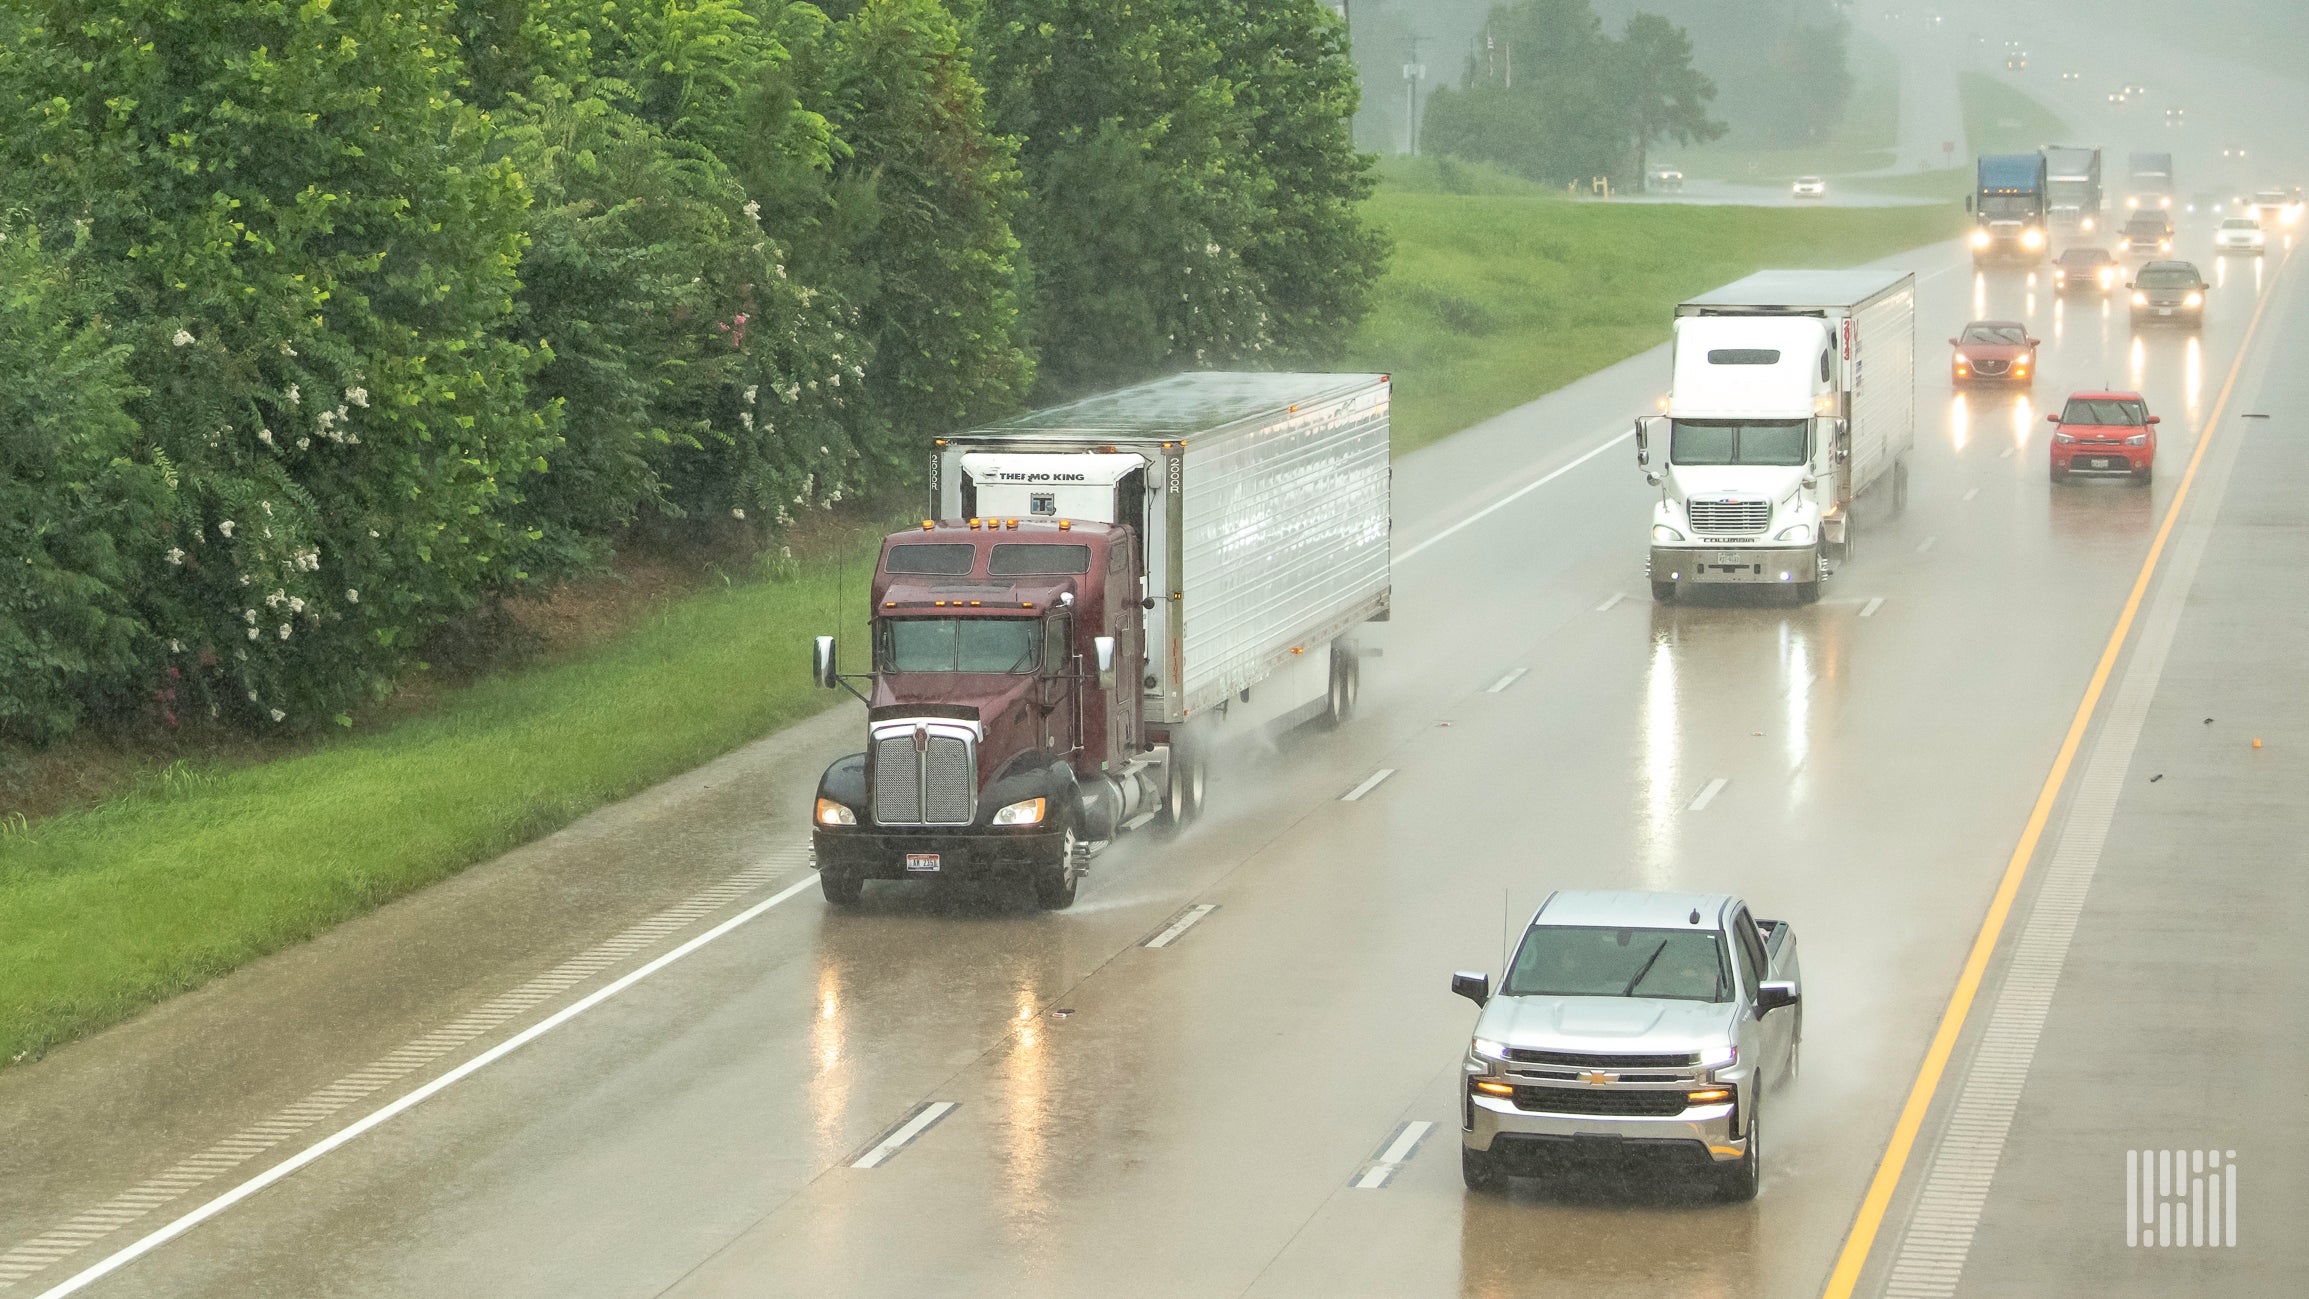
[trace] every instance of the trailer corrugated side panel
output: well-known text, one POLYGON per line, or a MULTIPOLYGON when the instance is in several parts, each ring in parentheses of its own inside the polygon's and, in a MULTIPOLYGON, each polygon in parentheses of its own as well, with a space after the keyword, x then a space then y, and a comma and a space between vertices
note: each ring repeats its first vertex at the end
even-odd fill
POLYGON ((1383 379, 1354 391, 1278 413, 1269 419, 1187 439, 1180 496, 1181 699, 1188 714, 1200 713, 1263 680, 1295 651, 1324 653, 1330 640, 1387 609, 1390 591, 1389 388, 1383 379))
POLYGON ((1857 497, 1913 447, 1915 432, 1915 295, 1913 278, 1904 276, 1894 288, 1867 300, 1853 311, 1850 320, 1853 373, 1851 491, 1857 497))

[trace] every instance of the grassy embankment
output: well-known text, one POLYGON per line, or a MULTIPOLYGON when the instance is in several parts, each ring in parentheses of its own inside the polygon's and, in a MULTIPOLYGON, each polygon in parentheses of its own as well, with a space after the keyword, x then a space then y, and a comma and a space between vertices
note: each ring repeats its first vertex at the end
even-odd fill
MULTIPOLYGON (((864 529, 792 580, 743 584, 674 600, 639 626, 590 649, 443 693, 426 714, 268 762, 167 773, 93 807, 0 829, 0 1067, 45 1051, 465 867, 828 706, 806 680, 806 637, 839 627, 854 645, 861 612, 864 529)), ((1396 264, 1352 350, 1351 365, 1388 369, 1397 377, 1397 450, 1410 450, 1657 342, 1675 300, 1766 264, 1844 265, 1944 236, 1952 218, 1944 208, 1761 210, 1573 203, 1484 170, 1408 169, 1372 207, 1397 241, 1396 264)))

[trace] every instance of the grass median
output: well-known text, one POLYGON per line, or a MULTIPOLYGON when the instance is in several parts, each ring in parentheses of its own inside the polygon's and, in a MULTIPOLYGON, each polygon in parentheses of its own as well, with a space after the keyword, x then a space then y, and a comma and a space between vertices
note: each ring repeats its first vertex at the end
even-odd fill
MULTIPOLYGON (((439 879, 825 708, 833 699, 809 685, 804 647, 810 634, 835 630, 857 644, 875 526, 860 521, 791 579, 741 584, 674 600, 640 626, 568 657, 444 691, 425 714, 267 762, 170 769, 93 808, 0 828, 0 1067, 28 1059, 439 879)), ((1658 342, 1674 301, 1764 265, 1845 265, 1946 236, 1950 213, 1930 208, 1778 210, 1573 203, 1493 171, 1431 167, 1397 174, 1372 207, 1397 240, 1397 259, 1349 361, 1396 375, 1396 450, 1411 450, 1658 342)))

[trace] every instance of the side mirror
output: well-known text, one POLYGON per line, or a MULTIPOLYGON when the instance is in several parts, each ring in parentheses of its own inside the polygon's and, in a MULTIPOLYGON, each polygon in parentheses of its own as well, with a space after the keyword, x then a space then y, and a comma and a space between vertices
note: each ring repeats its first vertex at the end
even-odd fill
POLYGON ((1451 989, 1454 994, 1467 998, 1480 1007, 1487 1003, 1490 993, 1490 985, 1488 975, 1476 972, 1460 971, 1452 976, 1451 989))
POLYGON ((1637 462, 1640 468, 1649 465, 1648 448, 1648 439, 1649 423, 1646 417, 1638 417, 1634 423, 1634 436, 1637 449, 1637 462))
POLYGON ((1960 339, 1952 337, 1948 340, 1951 346, 1961 346, 1960 339))
POLYGON ((1098 687, 1103 690, 1113 688, 1116 676, 1115 667, 1117 642, 1115 637, 1102 636, 1094 638, 1093 642, 1097 682, 1098 687))
POLYGON ((836 662, 836 639, 831 636, 819 636, 814 639, 812 666, 812 683, 820 688, 833 689, 839 686, 836 662))
POLYGON ((2048 422, 2056 425, 2062 423, 2062 418, 2060 414, 2056 412, 2048 412, 2045 417, 2048 422))
POLYGON ((1760 1017, 1777 1009, 1799 1005, 1801 995, 1793 981, 1774 980, 1762 982, 1758 987, 1757 1010, 1760 1017))
POLYGON ((2032 348, 2040 347, 2041 340, 2033 337, 2025 339, 2026 345, 2032 348))
POLYGON ((1969 213, 1974 210, 1974 199, 1972 195, 1966 195, 1964 201, 1964 210, 1969 213))
POLYGON ((2145 418, 2145 424, 2154 425, 2161 422, 2161 417, 2150 415, 2145 418))

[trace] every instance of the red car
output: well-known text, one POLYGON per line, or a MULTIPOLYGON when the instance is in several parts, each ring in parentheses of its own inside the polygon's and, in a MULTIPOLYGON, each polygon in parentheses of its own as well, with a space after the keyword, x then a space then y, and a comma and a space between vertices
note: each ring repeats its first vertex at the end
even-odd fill
POLYGON ((2148 413, 2144 400, 2139 393, 2124 391, 2092 391, 2070 395, 2062 412, 2046 416, 2056 426, 2050 448, 2050 477, 2055 482, 2065 481, 2071 473, 2123 476, 2140 486, 2151 482, 2159 417, 2148 413))
POLYGON ((1989 384, 2032 386, 2040 340, 2029 336, 2024 325, 2018 322, 1985 320, 1969 323, 1958 337, 1952 339, 1952 382, 1958 386, 1989 384))

